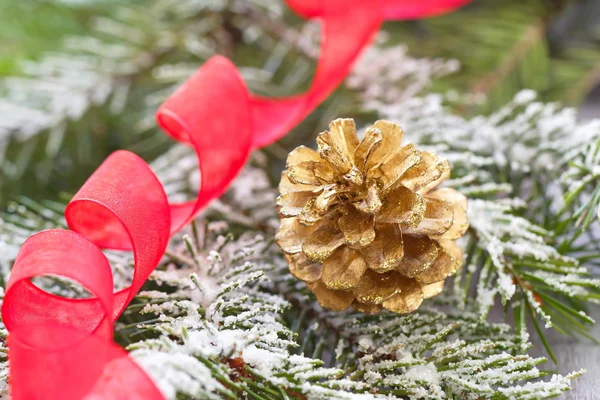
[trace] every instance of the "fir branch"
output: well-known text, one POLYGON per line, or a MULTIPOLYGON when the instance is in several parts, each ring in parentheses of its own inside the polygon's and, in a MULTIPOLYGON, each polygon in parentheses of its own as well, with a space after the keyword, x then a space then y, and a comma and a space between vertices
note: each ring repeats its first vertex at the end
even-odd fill
MULTIPOLYGON (((191 258, 198 259, 201 265, 209 265, 200 281, 232 289, 197 292, 186 277, 189 266, 157 273, 157 277, 164 285, 163 274, 171 276, 169 285, 176 290, 167 296, 145 293, 140 300, 153 302, 144 307, 144 312, 162 315, 151 326, 161 339, 146 339, 129 346, 137 360, 154 378, 167 397, 207 398, 206 392, 236 398, 242 395, 259 399, 291 398, 304 399, 329 398, 333 399, 418 398, 441 398, 471 395, 493 399, 527 398, 533 386, 526 384, 545 375, 536 366, 546 360, 525 355, 521 338, 513 335, 507 325, 486 323, 473 311, 456 311, 456 296, 446 296, 408 316, 383 313, 373 316, 350 312, 336 313, 321 310, 306 287, 289 276, 285 264, 264 239, 244 235, 238 240, 230 242, 217 255, 209 249, 225 239, 208 239, 208 249, 194 249, 191 258), (257 271, 264 271, 267 280, 256 275, 257 271), (198 312, 198 302, 206 312, 198 312)), ((568 390, 574 375, 536 383, 543 399, 568 390)))
MULTIPOLYGON (((454 13, 418 23, 404 23, 394 26, 393 30, 408 47, 411 55, 418 57, 437 57, 457 59, 463 67, 460 72, 438 79, 431 88, 436 93, 471 93, 476 102, 468 104, 458 104, 456 108, 462 112, 471 114, 493 112, 507 102, 522 89, 533 89, 539 92, 545 101, 566 101, 570 105, 578 105, 594 87, 594 72, 600 59, 600 53, 596 47, 597 36, 593 17, 589 17, 589 34, 584 37, 573 33, 581 29, 580 21, 576 21, 569 27, 557 17, 557 2, 507 0, 501 4, 490 0, 480 0, 454 13), (559 34, 553 30, 563 30, 559 34)), ((571 4, 571 9, 563 13, 563 17, 573 17, 575 8, 586 9, 584 4, 571 4)), ((588 16, 591 10, 582 11, 588 16)))
MULTIPOLYGON (((590 277, 590 265, 598 262, 598 252, 592 231, 600 198, 596 175, 600 134, 600 124, 597 120, 580 124, 573 109, 561 109, 558 105, 535 102, 535 92, 523 91, 504 107, 488 116, 480 116, 469 119, 454 114, 444 107, 442 97, 433 95, 392 103, 380 98, 375 106, 383 116, 399 122, 411 140, 448 157, 452 165, 452 179, 447 183, 469 196, 470 243, 467 248, 467 267, 462 280, 464 284, 463 303, 469 302, 471 294, 475 294, 481 317, 485 319, 499 293, 503 303, 524 301, 531 313, 542 319, 545 326, 589 338, 589 326, 595 322, 585 314, 585 304, 598 303, 598 279, 590 277), (576 244, 584 231, 591 237, 582 245, 576 244)), ((364 107, 374 107, 372 101, 364 107)))
POLYGON ((281 3, 269 0, 212 2, 182 1, 175 4, 168 0, 153 0, 145 5, 102 3, 90 8, 74 7, 74 13, 83 13, 89 27, 89 34, 65 38, 61 48, 41 55, 38 60, 19 63, 19 75, 0 78, 0 112, 5 116, 0 123, 0 204, 4 196, 14 190, 22 176, 35 174, 41 186, 50 182, 76 181, 86 178, 73 179, 69 165, 90 165, 87 174, 115 147, 129 148, 146 157, 152 158, 163 152, 170 144, 165 134, 157 134, 154 113, 157 106, 161 103, 208 58, 215 54, 233 54, 233 46, 240 52, 251 52, 253 61, 257 51, 264 53, 265 65, 242 67, 241 72, 251 89, 260 93, 285 94, 297 89, 299 80, 279 82, 280 71, 290 63, 305 64, 305 72, 295 77, 302 80, 308 76, 312 62, 296 50, 297 29, 284 25, 281 3), (255 23, 256 14, 265 14, 263 19, 282 28, 276 31, 255 23), (44 168, 34 168, 43 164, 44 168))

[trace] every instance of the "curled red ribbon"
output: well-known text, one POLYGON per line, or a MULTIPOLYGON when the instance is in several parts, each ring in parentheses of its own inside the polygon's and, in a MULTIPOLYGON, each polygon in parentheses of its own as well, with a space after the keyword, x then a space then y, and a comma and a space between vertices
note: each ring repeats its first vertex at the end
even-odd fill
POLYGON ((157 122, 173 139, 192 145, 198 156, 201 180, 200 190, 196 201, 170 205, 161 185, 145 161, 130 152, 118 151, 109 156, 80 189, 66 208, 65 215, 70 230, 49 230, 33 235, 23 245, 16 259, 6 289, 2 315, 9 334, 10 381, 13 399, 163 399, 162 395, 149 378, 112 339, 114 321, 118 318, 160 261, 171 235, 190 221, 212 200, 221 195, 243 166, 251 150, 273 143, 299 122, 341 83, 359 53, 370 41, 384 19, 417 18, 443 13, 465 4, 469 0, 355 0, 287 0, 290 7, 306 18, 322 18, 322 47, 315 77, 309 92, 284 99, 269 99, 250 94, 234 65, 221 56, 212 58, 162 105, 157 112, 157 122), (99 248, 133 250, 135 265, 132 285, 114 294, 111 268, 99 248), (44 275, 56 275, 72 279, 90 292, 91 298, 69 299, 50 294, 36 287, 29 279, 44 275))

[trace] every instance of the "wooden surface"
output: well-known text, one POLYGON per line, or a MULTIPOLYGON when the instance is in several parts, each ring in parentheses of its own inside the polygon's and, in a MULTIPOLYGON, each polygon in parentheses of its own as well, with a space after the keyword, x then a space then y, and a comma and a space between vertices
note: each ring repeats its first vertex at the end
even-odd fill
MULTIPOLYGON (((567 337, 560 334, 555 331, 547 330, 547 337, 556 356, 559 362, 558 373, 565 374, 583 368, 587 369, 587 373, 574 381, 572 390, 563 395, 558 399, 571 400, 600 400, 600 345, 597 345, 586 339, 577 340, 571 337, 567 337)), ((590 310, 590 314, 597 322, 593 330, 592 336, 600 340, 600 307, 596 307, 590 310)), ((542 344, 535 338, 533 341, 535 348, 531 350, 534 355, 544 355, 542 344)), ((539 367, 545 369, 552 368, 552 361, 547 362, 539 367)), ((532 332, 532 340, 534 336, 532 332)))

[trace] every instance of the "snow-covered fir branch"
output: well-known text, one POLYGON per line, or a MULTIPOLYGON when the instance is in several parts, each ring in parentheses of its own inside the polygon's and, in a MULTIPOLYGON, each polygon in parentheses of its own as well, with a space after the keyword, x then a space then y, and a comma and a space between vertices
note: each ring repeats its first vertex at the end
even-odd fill
POLYGON ((432 80, 455 72, 459 69, 460 65, 456 60, 417 58, 409 56, 407 47, 403 45, 385 46, 385 43, 389 40, 386 33, 381 32, 376 39, 377 45, 373 45, 366 49, 354 67, 352 72, 346 80, 346 85, 350 88, 358 91, 360 100, 365 108, 377 110, 381 103, 394 103, 403 102, 422 93, 425 88, 431 84, 432 80))
POLYGON ((550 237, 550 232, 514 214, 514 210, 524 206, 521 201, 494 201, 472 199, 469 205, 469 218, 473 235, 466 270, 465 281, 469 283, 473 281, 473 274, 480 269, 481 273, 477 282, 477 299, 482 317, 486 316, 494 302, 494 299, 498 293, 504 303, 511 299, 519 289, 519 298, 545 322, 546 327, 553 326, 552 316, 569 322, 584 330, 585 324, 593 324, 594 320, 581 310, 576 310, 562 303, 560 295, 571 300, 598 303, 599 298, 600 280, 590 276, 590 270, 579 263, 578 259, 560 254, 556 248, 546 243, 550 237))
POLYGON ((143 4, 118 4, 100 1, 88 9, 85 4, 74 5, 86 18, 88 34, 67 37, 60 48, 45 52, 35 61, 26 61, 19 64, 17 75, 0 78, 0 173, 7 188, 27 173, 36 173, 42 182, 50 179, 45 174, 28 169, 34 161, 50 166, 60 163, 66 170, 84 154, 103 149, 94 133, 96 124, 85 125, 101 114, 103 120, 108 116, 114 120, 127 119, 127 124, 113 129, 122 129, 127 138, 121 146, 138 146, 156 156, 151 150, 167 147, 167 137, 156 130, 155 113, 157 107, 210 57, 216 54, 232 55, 234 46, 252 49, 266 61, 261 65, 240 65, 240 71, 250 88, 257 92, 275 95, 292 92, 309 76, 313 62, 306 52, 308 46, 300 28, 286 25, 283 21, 283 5, 278 0, 225 1, 184 0, 174 3, 169 0, 153 0, 143 4), (291 79, 280 80, 277 75, 291 58, 300 72, 291 79))
POLYGON ((536 367, 546 359, 529 357, 523 352, 528 346, 504 324, 492 324, 481 320, 477 312, 456 310, 457 297, 449 295, 408 316, 383 313, 373 316, 350 312, 334 313, 321 310, 305 287, 289 276, 286 265, 270 245, 270 241, 244 234, 239 240, 229 241, 224 235, 204 242, 208 247, 198 251, 194 247, 198 240, 187 238, 194 252, 185 256, 196 261, 191 265, 171 265, 152 277, 162 285, 160 292, 142 292, 138 298, 144 313, 159 314, 148 323, 140 323, 136 329, 149 329, 161 335, 129 345, 134 357, 151 375, 168 398, 175 398, 177 394, 193 398, 237 398, 244 395, 258 398, 355 399, 398 398, 432 399, 452 397, 471 398, 525 399, 531 393, 533 381, 543 395, 537 398, 552 397, 569 389, 571 377, 556 376, 546 383, 535 380, 546 375, 536 367), (164 285, 168 286, 170 294, 165 296, 164 285))
MULTIPOLYGON (((223 31, 221 18, 217 12, 224 9, 239 14, 241 18, 233 19, 240 29, 244 29, 253 22, 244 18, 248 7, 259 7, 272 18, 281 17, 281 6, 273 1, 232 2, 187 0, 175 4, 166 0, 152 0, 151 4, 144 4, 143 11, 134 5, 119 5, 107 16, 99 14, 90 18, 90 35, 69 37, 64 41, 62 50, 46 53, 40 61, 29 61, 22 64, 20 77, 5 77, 0 83, 0 112, 4 116, 0 121, 0 139, 4 141, 10 135, 21 141, 43 130, 54 128, 56 137, 64 132, 66 121, 80 119, 89 107, 111 100, 110 109, 116 113, 122 111, 131 87, 131 79, 137 74, 149 69, 155 80, 163 84, 161 90, 148 97, 149 107, 154 107, 182 81, 195 71, 202 62, 225 48, 227 39, 217 31, 223 31), (162 55, 181 50, 186 53, 189 61, 185 63, 166 63, 160 59, 162 55)), ((265 34, 260 26, 254 25, 253 31, 246 34, 245 41, 253 41, 265 34)), ((248 68, 244 70, 250 80, 259 80, 267 72, 248 68)))
MULTIPOLYGON (((418 96, 431 80, 457 69, 453 61, 412 59, 402 47, 376 48, 366 54, 348 81, 365 107, 401 124, 410 140, 444 155, 451 162, 453 174, 447 184, 468 195, 471 230, 462 244, 467 258, 463 273, 442 297, 425 303, 419 311, 404 317, 387 313, 372 316, 348 312, 334 313, 321 310, 304 285, 292 278, 270 239, 277 223, 274 212, 275 191, 266 174, 265 153, 257 152, 228 193, 211 206, 184 239, 175 239, 155 275, 117 323, 117 339, 127 346, 168 398, 240 398, 284 399, 463 398, 523 399, 552 397, 564 392, 581 372, 543 379, 545 372, 538 366, 546 360, 528 356, 529 340, 526 319, 529 314, 560 330, 566 327, 585 336, 588 325, 594 322, 579 306, 600 300, 598 279, 593 279, 587 266, 591 255, 573 252, 572 240, 594 223, 598 200, 598 122, 579 123, 574 111, 536 102, 533 91, 523 91, 506 107, 489 116, 464 117, 447 109, 445 96, 433 95, 418 96), (489 322, 485 317, 498 298, 509 305, 517 321, 513 326, 489 322), (386 69, 382 57, 394 60, 394 70, 386 69), (378 80, 364 79, 375 70, 378 80), (240 237, 234 240, 228 229, 240 237)), ((117 20, 101 19, 94 22, 96 33, 117 39, 118 47, 106 47, 110 42, 79 38, 66 44, 98 55, 113 51, 105 60, 126 60, 118 81, 146 67, 160 87, 147 94, 136 128, 142 130, 154 125, 152 112, 176 83, 186 78, 197 66, 182 62, 155 63, 130 63, 145 51, 134 42, 159 37, 157 49, 170 49, 169 31, 152 28, 150 37, 125 7, 117 20)), ((4 284, 19 246, 27 236, 41 229, 64 226, 63 204, 22 201, 3 215, 0 225, 0 265, 4 284)), ((198 190, 199 177, 194 153, 184 146, 175 146, 151 164, 172 200, 186 200, 198 190)), ((258 91, 288 90, 298 83, 297 75, 274 85, 271 80, 291 48, 314 56, 314 41, 290 31, 262 44, 275 49, 261 70, 245 70, 251 86, 258 91)), ((198 24, 186 22, 184 50, 202 60, 220 39, 200 34, 216 21, 208 20, 198 24)), ((107 252, 119 288, 128 284, 133 262, 127 253, 107 252)), ((131 86, 116 87, 109 67, 103 101, 118 111, 131 86)), ((180 2, 173 12, 180 16, 215 11, 225 3, 189 1, 180 2)), ((77 289, 63 279, 40 280, 43 289, 59 294, 78 295, 77 289)), ((92 103, 80 103, 71 110, 65 97, 51 106, 60 108, 61 119, 79 115, 92 103)), ((31 65, 31 75, 24 81, 11 81, 18 86, 30 79, 43 79, 52 65, 46 59, 31 65)), ((65 121, 27 128, 24 138, 42 129, 61 127, 65 121)), ((0 356, 0 390, 6 389, 7 364, 0 356)), ((266 0, 266 14, 277 20, 282 12, 266 0)), ((249 42, 265 36, 253 29, 241 29, 249 42)), ((98 67, 74 63, 69 67, 99 72, 98 67)), ((52 115, 42 101, 31 110, 52 115)), ((103 81, 98 80, 84 95, 103 88, 103 81)), ((28 91, 10 104, 25 105, 28 91)), ((23 123, 15 123, 10 135, 25 128, 23 123)), ((36 121, 56 121, 39 117, 36 121)))
POLYGON ((599 207, 600 203, 600 136, 591 136, 588 141, 581 142, 571 148, 563 157, 560 164, 564 168, 559 178, 561 185, 564 189, 562 211, 570 211, 569 216, 575 220, 575 225, 583 231, 587 230, 593 222, 597 220, 600 211, 599 207))
MULTIPOLYGON (((511 104, 491 115, 468 119, 452 113, 443 105, 441 97, 414 98, 396 107, 408 107, 397 116, 406 122, 404 126, 410 139, 445 155, 452 162, 453 174, 448 184, 456 187, 470 197, 469 216, 471 227, 471 244, 467 249, 467 265, 464 282, 466 286, 476 285, 477 301, 482 316, 486 316, 498 293, 505 304, 516 292, 528 305, 528 309, 542 319, 545 325, 587 336, 589 327, 594 322, 582 309, 584 303, 599 302, 600 280, 590 276, 589 263, 597 253, 592 232, 598 226, 596 212, 600 198, 593 169, 600 132, 600 121, 578 122, 572 109, 560 109, 557 105, 534 102, 534 93, 526 91, 519 94, 511 104), (573 245, 585 229, 591 237, 587 244, 589 252, 573 245), (571 307, 565 299, 576 302, 577 306, 571 307)), ((465 290, 464 299, 471 293, 465 290)))
MULTIPOLYGON (((596 231, 598 227, 597 209, 600 203, 599 166, 600 121, 579 122, 575 110, 536 101, 536 92, 523 90, 507 105, 487 116, 464 117, 449 108, 448 96, 437 94, 404 97, 400 89, 393 95, 357 86, 361 92, 364 109, 375 111, 382 117, 400 123, 409 140, 447 157, 452 166, 452 177, 447 183, 470 197, 468 213, 471 227, 465 246, 466 266, 462 281, 464 303, 474 294, 481 316, 485 318, 498 297, 505 303, 523 301, 531 315, 537 315, 547 327, 588 336, 589 325, 595 323, 583 310, 583 303, 597 303, 600 298, 600 280, 591 276, 589 265, 597 260, 596 231), (579 244, 583 233, 590 237, 583 246, 579 244)), ((405 90, 427 81, 413 76, 414 82, 404 82, 405 90)), ((391 55, 380 52, 380 64, 392 59, 391 55)), ((427 63, 432 76, 436 61, 427 63)))
POLYGON ((580 148, 600 137, 600 120, 581 122, 577 120, 576 110, 562 107, 558 104, 536 102, 536 92, 529 90, 523 90, 515 96, 512 102, 488 116, 482 115, 468 118, 451 111, 446 105, 446 97, 439 94, 430 94, 387 102, 380 99, 375 103, 363 104, 367 108, 376 110, 381 117, 395 121, 403 127, 411 141, 421 144, 445 146, 450 150, 473 154, 474 156, 491 158, 499 168, 508 168, 514 171, 528 172, 533 168, 555 172, 561 172, 565 162, 581 150, 580 148))

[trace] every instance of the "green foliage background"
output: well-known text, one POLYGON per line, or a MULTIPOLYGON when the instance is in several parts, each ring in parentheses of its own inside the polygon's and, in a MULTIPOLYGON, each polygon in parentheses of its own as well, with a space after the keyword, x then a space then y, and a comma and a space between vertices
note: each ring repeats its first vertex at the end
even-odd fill
MULTIPOLYGON (((407 43, 412 55, 458 59, 462 66, 461 72, 435 81, 433 90, 441 92, 484 93, 488 98, 483 104, 459 107, 458 112, 469 114, 492 111, 509 100, 522 88, 536 89, 541 95, 541 100, 557 100, 569 105, 579 105, 600 80, 600 29, 596 23, 600 7, 595 1, 489 0, 476 0, 467 7, 455 13, 428 20, 386 23, 385 30, 391 34, 391 43, 407 43)), ((132 87, 123 110, 116 114, 109 111, 107 106, 93 107, 86 112, 84 118, 69 123, 57 151, 49 156, 46 146, 51 133, 45 131, 23 142, 13 140, 4 156, 0 156, 0 205, 23 195, 36 199, 55 198, 62 192, 72 193, 112 150, 128 147, 147 159, 153 159, 172 144, 153 128, 139 133, 133 128, 142 109, 145 95, 165 85, 152 76, 152 65, 124 78, 132 87)), ((23 76, 22 63, 27 60, 39 60, 49 52, 62 52, 64 39, 77 35, 90 35, 112 43, 117 39, 95 32, 91 27, 93 20, 99 16, 114 17, 118 6, 130 6, 147 19, 145 26, 141 21, 137 28, 150 30, 148 39, 152 38, 151 18, 160 18, 163 28, 172 29, 175 35, 194 19, 219 17, 223 32, 232 46, 217 46, 216 51, 231 56, 238 65, 259 67, 267 54, 256 51, 256 46, 240 45, 240 31, 227 21, 228 16, 216 13, 212 15, 200 14, 179 20, 169 15, 168 9, 157 9, 158 2, 98 0, 94 1, 55 2, 36 0, 0 0, 0 77, 23 76)), ((342 112, 347 116, 360 117, 349 94, 340 90, 279 145, 281 152, 296 145, 324 127, 325 114, 342 112)), ((257 90, 271 94, 284 94, 300 89, 309 82, 312 69, 308 67, 304 79, 292 86, 278 86, 297 65, 293 57, 287 57, 277 72, 272 85, 257 90)), ((187 61, 199 65, 204 60, 183 55, 176 44, 168 53, 169 62, 187 61)), ((151 52, 155 42, 147 40, 138 45, 144 50, 151 52)), ((300 20, 289 14, 286 22, 296 25, 300 20)))

